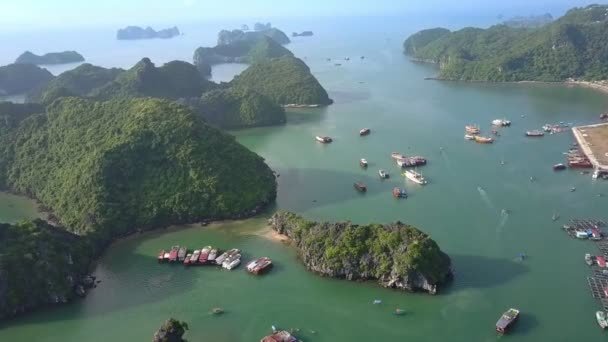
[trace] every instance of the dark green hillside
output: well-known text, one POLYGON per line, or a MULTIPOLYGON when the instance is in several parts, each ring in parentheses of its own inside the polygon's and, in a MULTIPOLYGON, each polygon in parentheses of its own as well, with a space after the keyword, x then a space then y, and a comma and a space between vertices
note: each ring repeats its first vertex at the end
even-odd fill
POLYGON ((417 59, 434 62, 440 65, 439 78, 454 80, 493 81, 520 81, 525 80, 548 81, 563 81, 571 78, 594 81, 608 79, 608 6, 593 5, 583 8, 576 8, 569 11, 564 16, 549 24, 537 29, 515 28, 504 25, 499 25, 484 29, 466 28, 458 31, 446 33, 444 29, 425 30, 411 36, 404 43, 404 51, 417 59))
POLYGON ((119 74, 114 81, 106 85, 91 92, 89 96, 99 99, 109 99, 117 97, 154 97, 170 99, 176 99, 184 97, 198 97, 211 86, 212 83, 202 78, 194 65, 181 61, 172 61, 160 67, 156 67, 148 58, 144 58, 130 69, 119 74))
POLYGON ((37 94, 30 94, 27 100, 33 102, 50 103, 55 99, 62 96, 85 96, 95 89, 103 86, 113 81, 121 73, 125 70, 114 68, 109 69, 85 63, 74 69, 64 72, 51 81, 48 85, 37 94))
POLYGON ((165 100, 148 98, 116 99, 105 103, 77 98, 62 98, 52 103, 45 114, 31 116, 9 134, 14 146, 0 155, 0 165, 6 169, 0 176, 7 175, 0 182, 15 191, 38 199, 56 215, 62 224, 72 231, 99 237, 103 241, 136 229, 209 219, 240 216, 274 199, 276 190, 274 175, 261 158, 240 145, 232 137, 202 122, 196 114, 184 107, 165 100))
POLYGON ((52 80, 54 76, 47 70, 32 64, 12 64, 0 67, 0 95, 7 95, 22 94, 35 89, 44 87, 46 84, 52 80))
POLYGON ((253 64, 241 74, 234 79, 231 84, 237 91, 254 90, 270 98, 277 103, 282 105, 291 104, 312 104, 327 105, 332 103, 326 91, 311 73, 307 65, 301 60, 297 58, 289 56, 278 58, 268 59, 257 62, 253 64))
POLYGON ((263 59, 287 56, 294 56, 291 52, 280 44, 265 35, 261 35, 255 39, 238 39, 224 44, 220 44, 212 48, 206 47, 199 47, 194 54, 194 63, 203 75, 208 76, 211 74, 211 66, 216 64, 227 63, 252 63, 263 59))
POLYGON ((29 51, 25 51, 16 59, 15 63, 22 64, 38 64, 36 65, 47 64, 49 65, 54 64, 60 64, 81 62, 85 60, 84 57, 75 51, 67 51, 61 52, 49 53, 42 55, 37 55, 29 51))
POLYGON ((41 305, 63 303, 75 296, 79 290, 83 295, 86 285, 82 275, 86 273, 93 249, 85 239, 58 228, 53 227, 41 220, 34 220, 13 225, 5 224, 0 224, 0 319, 26 311, 41 305))
POLYGON ((247 90, 240 92, 230 89, 218 89, 206 93, 192 105, 194 109, 200 113, 205 120, 211 124, 223 128, 234 128, 253 127, 283 124, 286 120, 284 109, 272 101, 271 99, 252 90, 247 90))

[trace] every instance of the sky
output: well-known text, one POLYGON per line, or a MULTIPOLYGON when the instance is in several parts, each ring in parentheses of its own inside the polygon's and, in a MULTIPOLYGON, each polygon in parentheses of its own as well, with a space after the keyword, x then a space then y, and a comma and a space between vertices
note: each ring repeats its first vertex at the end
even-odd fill
POLYGON ((178 24, 182 21, 211 20, 248 18, 264 20, 279 17, 355 16, 374 15, 425 15, 435 13, 462 15, 483 13, 491 16, 539 14, 548 12, 558 16, 568 8, 587 5, 591 3, 608 3, 608 0, 466 0, 267 0, 0 0, 0 30, 32 30, 52 28, 67 28, 142 25, 152 25, 156 23, 173 23, 178 24))

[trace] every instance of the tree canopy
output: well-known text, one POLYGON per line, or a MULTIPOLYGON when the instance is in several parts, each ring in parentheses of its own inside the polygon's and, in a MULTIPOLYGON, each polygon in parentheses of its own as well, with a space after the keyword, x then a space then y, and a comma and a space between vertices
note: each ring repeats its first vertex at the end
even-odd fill
POLYGON ((332 103, 326 91, 312 74, 306 64, 301 60, 297 58, 289 56, 261 60, 253 64, 230 83, 237 91, 254 90, 267 96, 277 103, 282 105, 291 104, 312 104, 327 105, 332 103))
POLYGON ((486 29, 466 28, 453 32, 443 29, 424 30, 409 37, 404 43, 404 51, 417 59, 438 63, 440 67, 440 78, 453 80, 510 81, 534 80, 541 81, 563 81, 571 78, 586 80, 608 80, 608 6, 592 5, 584 8, 574 8, 557 20, 539 28, 515 28, 504 25, 497 25, 486 29))
POLYGON ((262 158, 237 143, 233 137, 207 125, 194 113, 185 107, 165 100, 148 98, 115 99, 107 102, 99 102, 78 98, 61 98, 49 105, 45 114, 33 114, 10 132, 7 141, 12 142, 11 149, 1 149, 0 164, 6 170, 0 170, 0 184, 14 191, 36 198, 53 212, 65 227, 80 234, 91 234, 106 240, 138 228, 155 227, 214 218, 224 218, 242 214, 274 199, 276 188, 274 176, 262 158))

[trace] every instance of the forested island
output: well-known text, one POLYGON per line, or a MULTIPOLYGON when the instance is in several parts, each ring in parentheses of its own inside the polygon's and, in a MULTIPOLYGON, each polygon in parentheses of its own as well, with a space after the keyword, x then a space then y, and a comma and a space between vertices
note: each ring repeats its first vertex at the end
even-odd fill
POLYGON ((328 105, 333 102, 329 97, 326 91, 312 74, 306 64, 300 59, 290 56, 285 56, 278 58, 266 59, 253 64, 241 74, 235 77, 231 84, 235 89, 240 90, 253 89, 264 95, 269 97, 278 104, 285 105, 293 104, 310 105, 328 105))
POLYGON ((576 80, 593 81, 608 79, 608 6, 604 5, 592 5, 587 7, 571 9, 561 18, 539 28, 515 28, 504 25, 496 25, 487 29, 467 28, 452 32, 446 29, 437 28, 418 32, 408 38, 404 43, 404 52, 416 60, 438 64, 440 68, 438 78, 448 80, 479 81, 564 81, 572 79, 576 80))
POLYGON ((257 31, 227 30, 223 30, 218 33, 218 44, 214 47, 201 47, 197 48, 194 54, 193 61, 203 76, 209 76, 211 73, 211 66, 216 64, 225 63, 252 63, 261 59, 279 57, 289 55, 293 55, 290 51, 282 46, 290 42, 289 38, 281 31, 275 28, 269 28, 257 31))
POLYGON ((182 337, 189 328, 187 323, 171 318, 166 321, 163 324, 155 333, 153 337, 153 342, 186 342, 186 340, 182 337))
POLYGON ((449 257, 439 249, 438 245, 427 235, 415 228, 398 222, 384 225, 379 224, 357 225, 347 222, 334 223, 309 221, 293 213, 285 212, 277 212, 269 221, 271 228, 278 233, 287 236, 299 251, 300 258, 309 270, 324 276, 354 280, 377 280, 380 286, 409 291, 424 291, 435 295, 439 287, 449 281, 452 276, 451 262, 449 257))
POLYGON ((0 292, 0 319, 26 312, 41 305, 65 303, 76 296, 84 294, 87 288, 94 286, 94 278, 86 275, 93 250, 86 239, 60 228, 53 227, 41 219, 13 224, 0 224, 0 292))
POLYGON ((37 55, 29 51, 25 51, 16 59, 15 64, 25 64, 48 65, 59 64, 74 63, 81 62, 85 60, 82 55, 75 51, 65 51, 61 52, 47 53, 43 55, 37 55))
POLYGON ((37 88, 42 88, 51 81, 54 77, 49 71, 32 64, 12 64, 0 67, 0 95, 9 95, 22 94, 37 88))
MULTIPOLYGON (((72 70, 64 72, 49 82, 47 86, 35 89, 28 94, 27 102, 49 104, 60 97, 75 96, 99 100, 106 100, 114 98, 143 97, 154 97, 172 100, 187 105, 209 123, 220 128, 237 128, 275 125, 285 123, 286 119, 284 111, 274 99, 276 94, 269 93, 263 94, 251 87, 241 86, 237 89, 232 83, 220 85, 201 77, 193 65, 182 61, 173 61, 157 67, 147 57, 128 70, 112 68, 108 69, 88 64, 84 64, 72 70)), ((286 90, 278 88, 274 91, 282 92, 286 90)), ((270 78, 268 82, 278 82, 270 78)), ((293 77, 301 77, 294 74, 293 77)))
POLYGON ((164 29, 157 31, 150 27, 143 28, 138 26, 129 26, 118 30, 116 36, 117 40, 128 40, 151 39, 158 38, 163 39, 167 39, 175 37, 180 35, 180 31, 177 27, 173 27, 164 29))
POLYGON ((292 33, 292 37, 305 37, 312 36, 315 34, 311 31, 304 31, 300 33, 294 32, 292 33))
POLYGON ((0 317, 10 316, 41 305, 65 302, 81 292, 81 279, 86 279, 87 267, 93 258, 113 239, 136 231, 182 223, 245 217, 256 213, 277 196, 275 176, 263 159, 236 142, 233 137, 205 123, 200 116, 187 108, 167 100, 150 98, 117 98, 107 101, 63 96, 45 107, 34 104, 13 104, 0 106, 2 121, 0 128, 0 189, 26 195, 37 200, 50 213, 58 228, 53 228, 38 221, 3 227, 0 231, 8 234, 1 237, 0 272, 0 317), (58 261, 54 263, 23 263, 30 249, 32 258, 58 261))

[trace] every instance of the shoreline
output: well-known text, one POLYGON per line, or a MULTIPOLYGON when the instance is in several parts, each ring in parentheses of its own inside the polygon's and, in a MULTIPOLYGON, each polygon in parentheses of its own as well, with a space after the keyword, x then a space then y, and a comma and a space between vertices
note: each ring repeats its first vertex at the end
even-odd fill
POLYGON ((478 80, 464 80, 448 79, 437 77, 425 77, 424 80, 447 82, 462 83, 475 83, 498 84, 534 84, 557 85, 565 86, 570 87, 579 87, 591 89, 604 93, 608 95, 608 81, 578 81, 574 80, 558 81, 535 81, 531 80, 517 81, 500 81, 478 80))

